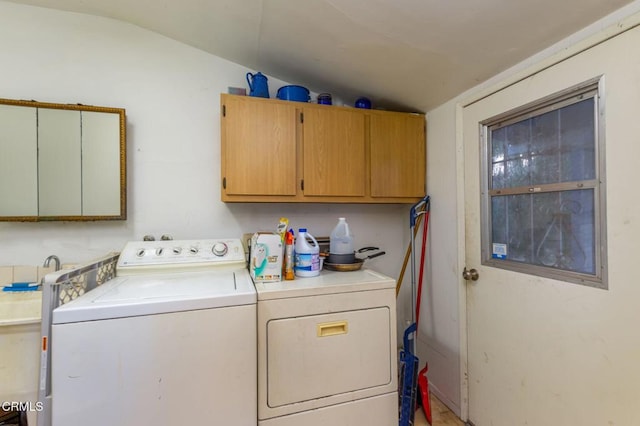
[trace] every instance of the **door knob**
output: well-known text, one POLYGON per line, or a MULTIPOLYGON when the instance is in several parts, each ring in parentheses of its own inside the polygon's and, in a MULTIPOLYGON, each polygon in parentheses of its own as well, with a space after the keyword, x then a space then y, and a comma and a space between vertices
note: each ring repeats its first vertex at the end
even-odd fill
POLYGON ((474 269, 473 268, 469 270, 465 267, 462 273, 463 278, 466 280, 477 281, 479 277, 478 270, 474 269))

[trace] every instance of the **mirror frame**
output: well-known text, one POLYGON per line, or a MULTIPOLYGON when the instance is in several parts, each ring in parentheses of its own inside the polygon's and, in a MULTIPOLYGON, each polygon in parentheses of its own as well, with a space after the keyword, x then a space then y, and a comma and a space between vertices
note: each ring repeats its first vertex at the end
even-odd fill
POLYGON ((117 114, 119 118, 119 151, 120 181, 119 185, 120 191, 120 213, 117 215, 80 215, 58 216, 43 216, 39 215, 31 216, 0 216, 0 222, 29 222, 52 221, 95 221, 126 220, 127 216, 126 183, 126 109, 79 104, 62 104, 45 102, 41 102, 33 100, 16 100, 0 98, 0 105, 4 105, 45 109, 57 109, 64 110, 97 112, 117 114))

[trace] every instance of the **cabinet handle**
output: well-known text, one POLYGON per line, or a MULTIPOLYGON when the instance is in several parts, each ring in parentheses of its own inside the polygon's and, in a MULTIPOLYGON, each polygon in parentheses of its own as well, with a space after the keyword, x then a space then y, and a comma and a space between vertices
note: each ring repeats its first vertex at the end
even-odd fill
POLYGON ((304 191, 304 180, 301 180, 301 190, 304 191))
POLYGON ((338 321, 336 322, 332 322, 317 324, 317 337, 327 337, 336 335, 347 334, 348 332, 348 321, 338 321))
POLYGON ((225 188, 226 190, 226 177, 224 177, 223 180, 222 185, 224 190, 225 188))

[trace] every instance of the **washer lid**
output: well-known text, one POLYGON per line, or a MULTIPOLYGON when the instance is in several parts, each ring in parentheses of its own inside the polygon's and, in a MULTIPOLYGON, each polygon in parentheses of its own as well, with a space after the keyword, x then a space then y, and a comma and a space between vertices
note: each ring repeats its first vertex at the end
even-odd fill
POLYGON ((396 281, 392 278, 367 268, 362 270, 346 272, 327 271, 323 270, 317 277, 296 277, 295 280, 263 283, 256 283, 255 286, 258 293, 258 300, 266 300, 329 294, 354 292, 395 288, 396 281))
POLYGON ((215 271, 129 276, 117 277, 72 301, 59 307, 53 311, 53 324, 127 317, 193 310, 252 304, 256 304, 256 292, 247 270, 242 269, 233 271, 215 271))

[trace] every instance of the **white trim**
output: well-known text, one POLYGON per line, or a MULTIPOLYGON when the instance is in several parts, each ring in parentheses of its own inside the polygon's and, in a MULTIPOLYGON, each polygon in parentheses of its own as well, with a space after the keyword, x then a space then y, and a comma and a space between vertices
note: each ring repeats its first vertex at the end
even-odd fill
POLYGON ((460 277, 466 262, 465 206, 464 189, 464 155, 463 134, 463 107, 461 103, 457 103, 455 107, 456 168, 457 172, 456 174, 457 212, 458 212, 456 237, 458 246, 458 287, 459 301, 458 305, 459 313, 459 334, 460 338, 459 347, 460 352, 459 356, 460 362, 460 418, 465 421, 468 420, 469 409, 468 392, 469 394, 468 374, 467 331, 467 306, 466 281, 460 277))

